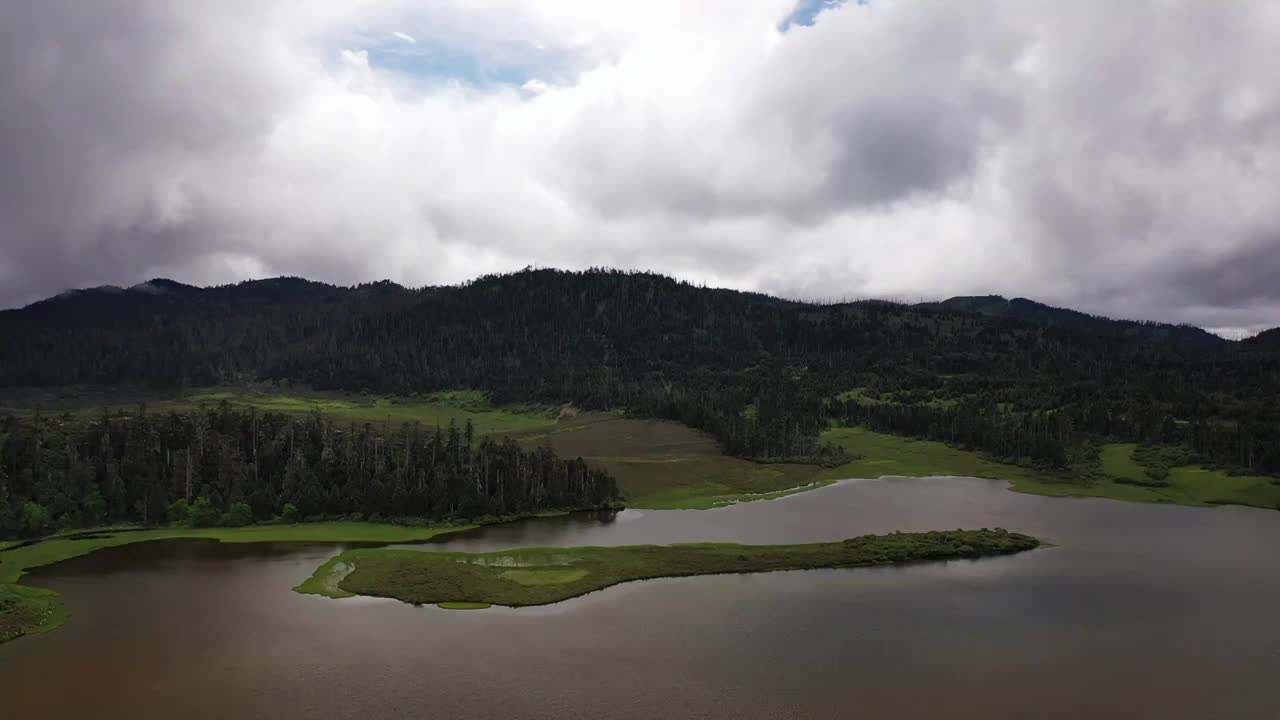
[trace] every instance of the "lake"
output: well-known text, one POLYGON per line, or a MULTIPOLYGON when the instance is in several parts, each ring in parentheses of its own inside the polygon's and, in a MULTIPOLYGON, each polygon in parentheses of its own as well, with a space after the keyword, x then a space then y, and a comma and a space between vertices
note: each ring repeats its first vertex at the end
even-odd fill
POLYGON ((854 480, 797 496, 709 511, 625 511, 614 516, 571 516, 487 527, 415 548, 486 551, 517 547, 723 541, 762 543, 825 541, 884 531, 1003 527, 1040 536, 1057 546, 1002 558, 900 567, 668 579, 625 584, 552 606, 453 612, 378 599, 329 600, 290 591, 341 546, 330 544, 224 544, 194 540, 154 542, 109 549, 33 572, 26 582, 59 590, 74 618, 52 634, 0 645, 0 716, 7 718, 790 718, 1244 718, 1275 719, 1280 705, 1280 512, 1233 507, 1199 508, 1032 496, 1009 492, 1001 482, 961 478, 854 480))

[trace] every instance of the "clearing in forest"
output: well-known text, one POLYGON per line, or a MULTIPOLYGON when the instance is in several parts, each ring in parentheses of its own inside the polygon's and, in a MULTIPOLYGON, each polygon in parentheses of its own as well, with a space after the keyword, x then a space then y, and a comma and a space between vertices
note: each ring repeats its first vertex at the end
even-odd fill
POLYGON ((629 507, 653 509, 707 509, 745 501, 779 497, 818 486, 817 473, 821 468, 815 465, 758 463, 725 455, 709 435, 671 421, 627 418, 608 413, 585 413, 561 420, 556 426, 517 435, 522 441, 531 444, 547 443, 561 457, 582 457, 590 463, 606 470, 617 479, 619 489, 629 507))

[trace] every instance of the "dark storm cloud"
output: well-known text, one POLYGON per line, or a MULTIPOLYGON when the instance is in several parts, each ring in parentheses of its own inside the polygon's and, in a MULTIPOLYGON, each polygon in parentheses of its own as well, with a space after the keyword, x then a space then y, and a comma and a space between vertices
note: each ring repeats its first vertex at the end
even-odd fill
POLYGON ((0 251, 1 302, 8 305, 40 294, 86 283, 129 281, 146 267, 194 259, 206 250, 201 244, 217 233, 193 219, 192 173, 206 171, 221 154, 235 152, 264 126, 273 93, 227 55, 228 23, 209 22, 168 2, 78 2, 43 0, 37 3, 6 3, 0 11, 0 78, 5 110, 0 113, 0 147, 4 147, 4 166, 0 173, 0 231, 5 239, 0 251))

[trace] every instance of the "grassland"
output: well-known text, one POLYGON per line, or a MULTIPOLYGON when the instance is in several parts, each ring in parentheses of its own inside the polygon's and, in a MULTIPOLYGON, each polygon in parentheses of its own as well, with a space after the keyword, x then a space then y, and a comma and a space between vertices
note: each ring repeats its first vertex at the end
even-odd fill
POLYGON ((1127 482, 1131 484, 1142 484, 1146 476, 1145 469, 1134 459, 1134 451, 1137 444, 1125 443, 1112 443, 1104 446, 1100 453, 1101 468, 1104 474, 1119 482, 1127 482))
POLYGON ((14 584, 0 584, 0 643, 25 635, 46 632, 60 626, 67 618, 67 611, 56 599, 56 593, 50 590, 14 584))
POLYGON ((439 604, 445 607, 494 605, 523 606, 554 603, 629 581, 666 577, 879 565, 1009 554, 1035 548, 1040 542, 1035 538, 998 529, 863 536, 833 543, 785 545, 688 544, 684 545, 523 549, 481 554, 424 552, 409 550, 363 549, 346 551, 316 572, 332 576, 333 567, 342 566, 342 576, 335 584, 327 581, 301 585, 297 590, 335 597, 358 595, 390 597, 417 604, 439 604))
POLYGON ((527 444, 547 444, 560 455, 570 457, 579 456, 613 474, 629 507, 656 509, 707 509, 739 502, 779 497, 831 482, 816 479, 818 466, 793 464, 762 464, 726 456, 709 436, 675 422, 632 419, 606 413, 591 413, 565 419, 554 426, 518 435, 527 444))
POLYGON ((554 425, 557 414, 548 408, 528 405, 494 407, 485 393, 474 391, 441 392, 421 399, 310 391, 305 389, 278 390, 267 385, 237 388, 211 388, 175 395, 133 390, 85 389, 70 388, 57 391, 7 390, 0 399, 0 412, 29 413, 40 407, 44 412, 97 413, 103 408, 133 410, 142 400, 152 412, 180 412, 213 407, 224 401, 239 407, 252 407, 265 411, 299 415, 317 412, 332 418, 360 423, 389 423, 395 425, 413 421, 429 426, 448 426, 452 421, 461 425, 470 420, 479 434, 519 432, 554 425))
POLYGON ((424 399, 379 397, 307 392, 283 395, 262 387, 206 390, 174 399, 153 399, 150 406, 157 410, 186 410, 226 402, 268 411, 301 414, 316 412, 352 422, 418 422, 428 425, 473 422, 478 433, 512 434, 529 444, 546 443, 562 456, 580 456, 614 474, 629 506, 654 509, 708 509, 741 502, 775 498, 820 487, 840 479, 856 477, 955 475, 1006 479, 1015 491, 1054 496, 1094 496, 1135 501, 1173 502, 1192 505, 1232 503, 1274 508, 1280 503, 1280 487, 1265 478, 1235 476, 1195 466, 1167 467, 1167 487, 1152 486, 1140 457, 1166 462, 1169 455, 1127 444, 1107 444, 1101 450, 1101 475, 1085 479, 1002 462, 940 443, 880 434, 857 428, 832 429, 822 436, 859 458, 836 469, 797 464, 761 464, 724 455, 708 435, 673 422, 627 418, 617 413, 590 413, 559 420, 546 408, 528 406, 494 407, 484 393, 469 391, 439 393, 424 399))
POLYGON ((1267 508, 1280 508, 1280 485, 1269 478, 1231 475, 1223 471, 1188 464, 1166 469, 1168 473, 1163 486, 1150 485, 1148 468, 1141 461, 1144 457, 1157 464, 1179 455, 1169 449, 1143 450, 1134 444, 1106 444, 1100 451, 1100 472, 1085 477, 1042 471, 1033 468, 996 461, 974 452, 953 448, 941 443, 880 434, 857 428, 838 428, 825 432, 822 440, 836 444, 860 458, 841 466, 816 472, 815 478, 820 482, 841 478, 875 478, 890 475, 914 477, 947 475, 990 478, 1008 481, 1013 491, 1050 496, 1100 497, 1130 501, 1174 503, 1193 506, 1236 504, 1267 508))
POLYGON ((844 478, 877 478, 887 476, 921 477, 936 476, 954 476, 988 478, 1007 481, 1013 491, 1050 496, 1096 496, 1123 499, 1143 499, 1129 496, 1129 487, 1110 482, 1098 485, 1094 478, 1084 479, 1067 474, 1042 471, 1035 468, 994 460, 976 452, 955 448, 939 442, 876 433, 857 427, 832 428, 823 434, 822 441, 836 444, 858 459, 840 466, 820 471, 816 477, 820 481, 844 478))
POLYGON ((839 446, 858 459, 837 467, 822 470, 816 474, 820 480, 851 478, 877 478, 885 476, 923 477, 928 476, 961 476, 990 478, 1006 480, 1016 485, 1031 486, 1037 483, 1052 482, 1053 478, 1030 468, 991 460, 978 453, 954 448, 939 442, 915 439, 872 432, 859 427, 830 429, 823 434, 822 440, 839 446))
POLYGON ((169 528, 137 531, 103 530, 85 534, 79 539, 73 535, 60 536, 29 545, 0 551, 0 642, 26 634, 50 630, 62 624, 68 616, 52 591, 17 584, 21 577, 30 569, 78 557, 104 548, 146 541, 183 538, 202 538, 228 542, 327 542, 400 543, 425 541, 439 534, 475 527, 471 525, 412 527, 385 524, 348 522, 328 522, 290 525, 266 525, 237 528, 169 528))
POLYGON ((1280 509, 1280 485, 1273 478, 1231 474, 1225 471, 1188 463, 1187 452, 1174 448, 1152 447, 1117 443, 1104 446, 1101 453, 1101 468, 1109 480, 1099 484, 1099 490, 1108 492, 1108 498, 1123 493, 1122 499, 1175 503, 1194 506, 1231 504, 1280 509))

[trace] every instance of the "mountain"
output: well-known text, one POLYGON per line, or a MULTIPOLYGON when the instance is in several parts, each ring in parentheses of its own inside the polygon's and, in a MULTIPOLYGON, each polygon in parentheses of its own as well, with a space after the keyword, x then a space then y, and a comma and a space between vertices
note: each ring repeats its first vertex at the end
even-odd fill
POLYGON ((1006 456, 1059 465, 1086 442, 1107 438, 1193 444, 1224 464, 1280 470, 1279 418, 1272 398, 1280 395, 1280 352, 1253 352, 1194 328, 1111 320, 1019 299, 963 298, 916 306, 871 302, 820 305, 731 290, 700 287, 648 272, 530 270, 484 277, 460 286, 409 289, 387 282, 345 288, 289 277, 201 289, 158 279, 133 288, 81 291, 0 314, 0 387, 137 384, 181 388, 275 380, 323 388, 405 395, 463 388, 489 391, 497 402, 566 403, 673 419, 712 433, 730 453, 762 459, 815 457, 817 434, 833 420, 867 424, 903 434, 940 438, 1006 456))
POLYGON ((0 311, 0 318, 52 318, 74 322, 109 314, 115 316, 122 312, 179 314, 220 305, 239 306, 256 303, 313 303, 336 302, 353 297, 372 295, 386 296, 410 293, 406 289, 389 281, 344 287, 293 277, 278 277, 220 286, 198 287, 163 278, 155 278, 127 288, 109 285, 67 291, 16 310, 0 311))
POLYGON ((1251 350, 1274 351, 1280 351, 1280 326, 1260 333, 1242 341, 1242 345, 1251 350))
POLYGON ((1008 299, 997 295, 987 296, 957 296, 932 305, 943 309, 974 313, 997 318, 1005 318, 1029 324, 1077 329, 1086 331, 1124 335, 1140 341, 1171 342, 1188 348, 1203 349, 1220 348, 1230 342, 1195 326, 1127 320, 1119 320, 1051 306, 1023 298, 1008 299))

